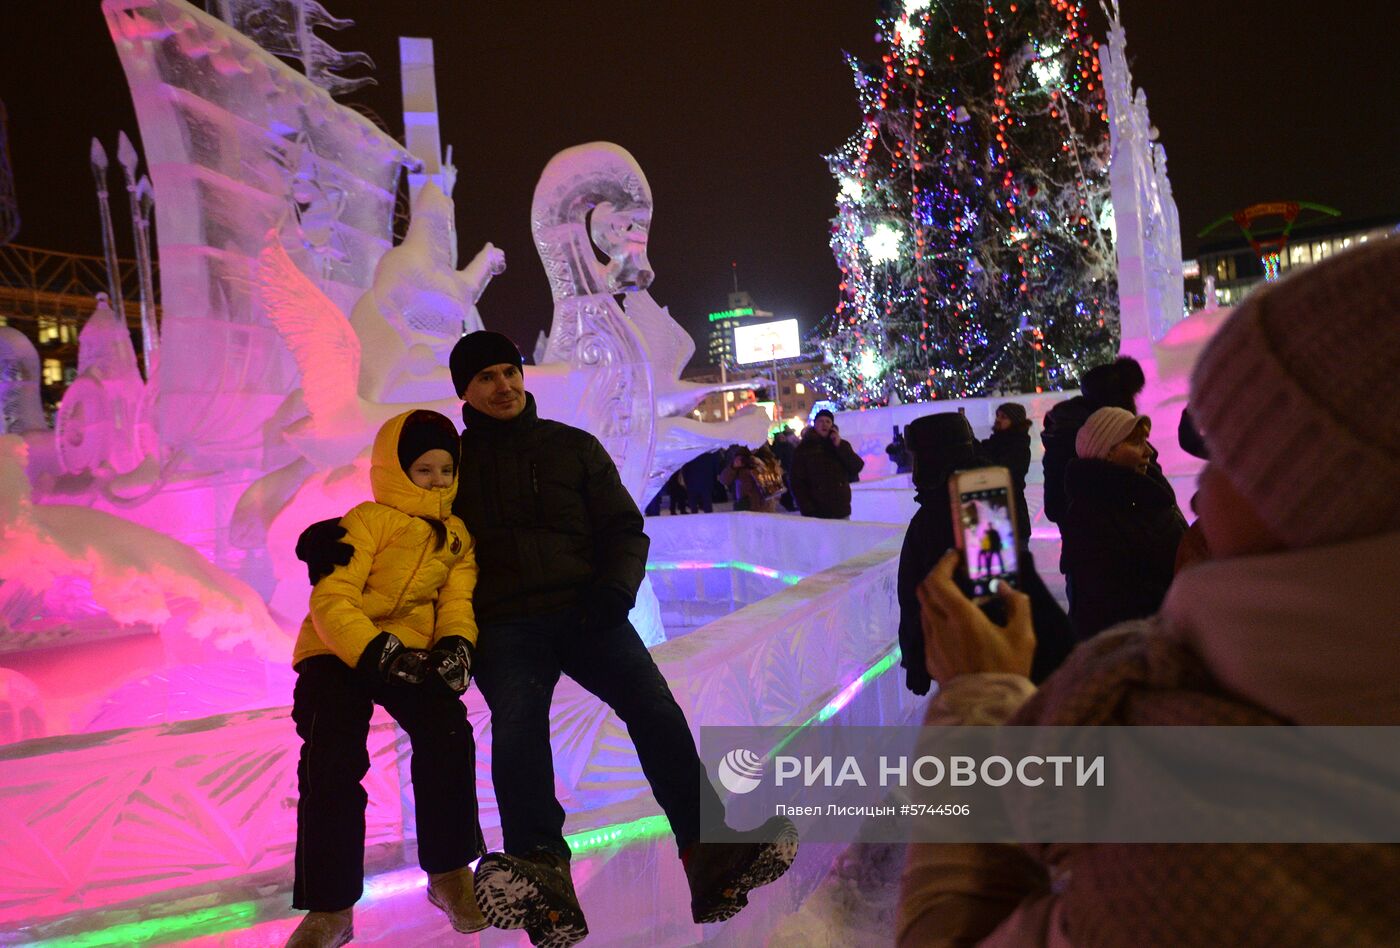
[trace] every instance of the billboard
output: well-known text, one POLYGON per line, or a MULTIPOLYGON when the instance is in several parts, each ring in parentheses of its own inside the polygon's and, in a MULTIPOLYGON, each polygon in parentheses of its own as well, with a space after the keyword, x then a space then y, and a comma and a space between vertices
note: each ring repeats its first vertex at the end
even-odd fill
POLYGON ((734 341, 735 363, 742 365, 796 358, 801 356, 798 319, 780 319, 734 328, 734 341))

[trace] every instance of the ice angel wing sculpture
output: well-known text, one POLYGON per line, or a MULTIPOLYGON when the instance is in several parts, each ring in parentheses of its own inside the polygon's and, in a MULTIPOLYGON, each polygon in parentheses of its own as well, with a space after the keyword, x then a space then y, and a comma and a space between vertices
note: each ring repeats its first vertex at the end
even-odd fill
POLYGON ((361 356, 360 342, 342 311, 292 262, 274 231, 270 232, 258 259, 258 290, 268 315, 283 336, 301 372, 303 398, 317 436, 331 439, 364 430, 365 421, 357 393, 361 356))

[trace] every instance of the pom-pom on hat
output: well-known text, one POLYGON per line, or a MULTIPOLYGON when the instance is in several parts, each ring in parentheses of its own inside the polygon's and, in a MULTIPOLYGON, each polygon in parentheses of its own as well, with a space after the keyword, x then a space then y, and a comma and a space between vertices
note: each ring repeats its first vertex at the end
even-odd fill
POLYGON ((505 335, 487 330, 482 330, 465 335, 454 345, 449 358, 449 366, 456 394, 461 397, 476 374, 489 366, 508 363, 523 369, 523 360, 516 346, 505 335))
POLYGON ((1189 404, 1191 415, 1209 450, 1212 466, 1220 470, 1266 525, 1291 548, 1321 546, 1400 530, 1400 380, 1395 353, 1400 352, 1400 237, 1376 239, 1310 267, 1251 295, 1231 314, 1205 348, 1193 372, 1189 404))
POLYGON ((1115 407, 1103 407, 1091 414, 1077 434, 1075 444, 1077 457, 1106 460, 1114 447, 1130 437, 1139 424, 1151 424, 1146 415, 1137 415, 1124 409, 1115 407))
POLYGON ((429 450, 440 449, 447 451, 451 456, 455 467, 459 461, 461 440, 460 436, 450 420, 437 412, 426 410, 415 410, 404 422, 397 449, 397 456, 401 467, 407 473, 414 462, 429 450))

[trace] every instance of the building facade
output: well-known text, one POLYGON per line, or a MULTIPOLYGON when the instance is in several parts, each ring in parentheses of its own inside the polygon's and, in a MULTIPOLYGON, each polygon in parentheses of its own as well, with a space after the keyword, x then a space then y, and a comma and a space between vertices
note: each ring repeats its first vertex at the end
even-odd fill
MULTIPOLYGON (((96 294, 109 291, 104 257, 64 253, 10 244, 0 246, 0 326, 9 326, 22 332, 35 346, 40 359, 41 398, 50 420, 69 384, 76 378, 78 367, 78 333, 96 308, 96 294)), ((124 299, 124 314, 138 357, 142 349, 140 337, 139 275, 135 260, 118 260, 118 266, 124 299)))
MULTIPOLYGON (((1243 236, 1229 240, 1202 245, 1195 261, 1188 261, 1185 267, 1189 308, 1197 309, 1207 304, 1204 295, 1207 279, 1213 277, 1217 305, 1225 307, 1235 306, 1265 280, 1264 262, 1243 236)), ((1386 218, 1355 221, 1327 220, 1294 228, 1280 259, 1280 277, 1369 240, 1388 238, 1400 229, 1400 215, 1386 218)))
MULTIPOLYGON (((784 422, 798 430, 806 425, 816 403, 827 396, 813 381, 822 374, 823 364, 820 360, 792 360, 777 364, 776 399, 773 385, 768 382, 773 367, 758 365, 751 368, 764 376, 750 387, 709 395, 692 413, 692 417, 705 422, 719 422, 750 405, 756 405, 778 424, 784 422)), ((704 367, 685 375, 686 380, 713 384, 722 381, 719 369, 704 367)))

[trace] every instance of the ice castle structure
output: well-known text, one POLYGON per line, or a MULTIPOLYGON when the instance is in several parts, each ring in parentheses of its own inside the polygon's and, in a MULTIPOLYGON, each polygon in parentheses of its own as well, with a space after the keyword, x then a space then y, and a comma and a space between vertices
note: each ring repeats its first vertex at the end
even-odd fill
MULTIPOLYGON (((364 452, 379 421, 410 403, 459 412, 443 363, 455 336, 482 323, 476 305, 505 256, 489 244, 459 269, 450 192, 424 185, 405 241, 393 246, 393 204, 401 172, 415 161, 404 147, 248 36, 183 0, 104 0, 102 8, 132 91, 155 198, 163 311, 157 372, 144 381, 117 316, 100 306, 83 331, 80 375, 52 433, 42 424, 33 349, 0 330, 0 688, 0 861, 10 882, 0 900, 0 942, 65 936, 136 940, 122 925, 152 923, 189 934, 252 926, 267 943, 284 939, 295 832, 296 740, 288 715, 292 678, 288 629, 306 609, 305 569, 290 554, 305 524, 341 513, 369 495, 364 452), (195 904, 194 921, 171 921, 195 904)), ((857 712, 863 724, 906 719, 912 708, 893 675, 893 588, 900 529, 888 524, 834 524, 745 513, 653 527, 650 575, 633 616, 692 723, 795 726, 857 712)), ((649 292, 651 193, 641 169, 624 148, 599 141, 561 152, 544 170, 529 213, 555 299, 549 339, 525 378, 543 414, 593 431, 612 453, 631 495, 641 503, 687 458, 711 446, 762 441, 767 422, 754 416, 706 426, 686 416, 711 389, 679 381, 694 344, 649 292)), ((592 696, 567 681, 556 692, 551 734, 581 895, 596 910, 595 941, 692 944, 705 936, 685 915, 685 879, 622 722, 592 696)), ((399 881, 416 847, 403 734, 378 718, 371 732, 367 864, 378 890, 415 891, 422 879, 399 881)), ((822 875, 830 853, 809 849, 764 910, 729 925, 726 936, 756 939, 822 875)), ((468 697, 483 775, 491 757, 489 717, 475 692, 468 697)), ((315 3, 281 0, 266 5, 306 26, 324 15, 315 3)), ((487 840, 500 840, 494 799, 487 780, 479 785, 487 840)), ((219 0, 243 17, 253 4, 219 0)))

